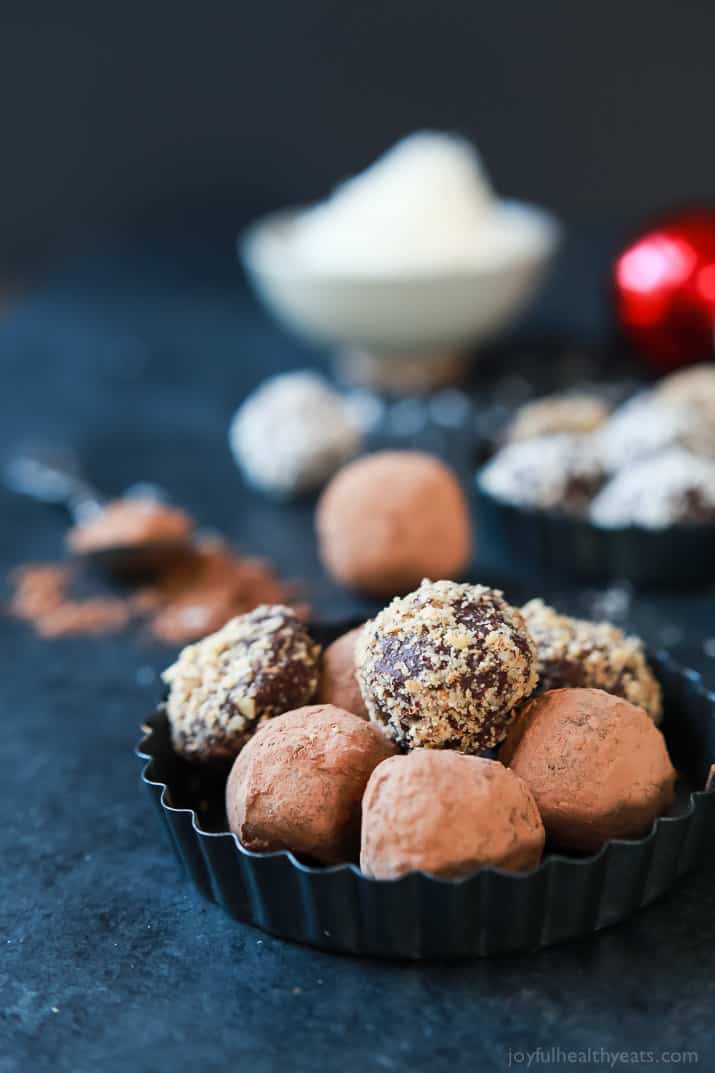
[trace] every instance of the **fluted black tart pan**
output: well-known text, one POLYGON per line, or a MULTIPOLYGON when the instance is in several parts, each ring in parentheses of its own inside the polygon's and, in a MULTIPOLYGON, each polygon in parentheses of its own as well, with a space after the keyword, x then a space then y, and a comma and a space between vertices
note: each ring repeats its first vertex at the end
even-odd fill
MULTIPOLYGON (((394 958, 436 958, 477 957, 532 950, 585 935, 617 923, 664 894, 711 849, 715 835, 715 792, 703 791, 715 750, 715 694, 707 691, 696 672, 677 667, 665 652, 649 656, 663 689, 665 716, 663 728, 674 765, 680 774, 677 801, 671 813, 656 820, 649 834, 638 840, 612 840, 593 856, 567 856, 547 852, 539 868, 521 875, 490 867, 464 879, 443 879, 417 872, 395 881, 369 880, 353 863, 329 867, 312 867, 284 851, 259 856, 243 848, 227 829, 223 803, 223 779, 189 765, 172 751, 165 712, 161 708, 148 720, 137 754, 143 763, 142 778, 161 817, 183 873, 203 896, 218 903, 233 917, 281 937, 336 952, 394 958)), ((344 627, 330 632, 334 638, 344 627)))
POLYGON ((478 539, 491 549, 502 567, 520 572, 533 568, 562 576, 566 574, 584 579, 614 581, 625 580, 640 586, 665 586, 691 585, 715 580, 715 524, 680 524, 658 529, 630 526, 613 529, 598 527, 586 519, 557 512, 524 507, 497 499, 477 485, 474 500, 478 539))

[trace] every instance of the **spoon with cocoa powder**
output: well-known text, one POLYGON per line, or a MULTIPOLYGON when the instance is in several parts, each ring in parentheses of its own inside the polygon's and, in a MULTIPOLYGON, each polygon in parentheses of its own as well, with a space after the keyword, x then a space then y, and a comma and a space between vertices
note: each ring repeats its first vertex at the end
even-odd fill
POLYGON ((192 519, 184 512, 163 502, 146 486, 138 486, 121 498, 109 500, 102 496, 82 475, 76 459, 71 453, 40 447, 31 447, 17 452, 6 461, 4 468, 5 483, 14 491, 46 504, 60 506, 69 514, 73 524, 67 536, 67 547, 71 554, 93 568, 119 576, 147 574, 166 566, 168 561, 181 558, 189 552, 193 526, 192 519))

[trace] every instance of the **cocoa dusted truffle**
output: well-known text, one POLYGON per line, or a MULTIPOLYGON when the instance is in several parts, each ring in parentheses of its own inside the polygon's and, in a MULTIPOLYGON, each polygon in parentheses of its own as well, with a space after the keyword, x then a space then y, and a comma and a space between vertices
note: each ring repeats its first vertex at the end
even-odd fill
POLYGON ((324 650, 317 697, 319 703, 332 704, 367 720, 368 715, 356 676, 355 655, 356 643, 362 627, 358 627, 339 637, 324 650))
POLYGON ((621 630, 607 622, 596 623, 560 614, 540 599, 532 599, 521 610, 536 647, 540 691, 568 687, 592 687, 617 695, 644 709, 656 724, 660 721, 662 710, 661 689, 646 659, 641 639, 625 635, 621 630))
POLYGON ((237 757, 226 786, 226 807, 230 828, 245 847, 258 853, 286 849, 327 864, 358 859, 361 803, 367 781, 376 766, 395 752, 394 746, 378 728, 352 714, 331 705, 314 705, 291 711, 265 723, 237 757))
POLYGON ((182 650, 176 662, 164 672, 163 677, 170 687, 166 707, 174 749, 189 759, 200 761, 231 761, 263 720, 304 704, 313 698, 318 682, 319 648, 291 608, 280 605, 261 605, 249 613, 231 619, 221 630, 182 650))
POLYGON ((361 458, 344 467, 327 486, 318 504, 316 522, 321 557, 328 572, 339 582, 353 588, 380 596, 389 596, 412 589, 426 575, 449 577, 461 574, 471 555, 471 529, 466 499, 456 477, 448 467, 436 457, 417 451, 384 451, 361 458))
POLYGON ((489 865, 515 871, 527 870, 538 865, 545 841, 544 828, 531 793, 522 779, 496 761, 450 752, 419 749, 407 755, 384 760, 372 773, 364 796, 360 866, 364 873, 377 879, 394 879, 415 869, 442 876, 463 876, 489 865))
POLYGON ((668 810, 674 798, 675 773, 662 735, 642 708, 598 689, 557 689, 531 700, 521 711, 499 753, 499 758, 530 786, 542 818, 549 841, 555 848, 593 852, 611 838, 639 837, 647 833, 654 819, 668 810))
POLYGON ((516 705, 531 694, 537 683, 535 647, 520 612, 505 601, 501 592, 484 586, 425 580, 416 591, 394 601, 363 628, 356 649, 357 678, 371 719, 383 725, 401 748, 449 748, 475 753, 499 743, 505 735, 516 705))
POLYGON ((139 497, 127 497, 108 502, 100 511, 69 531, 67 541, 70 551, 75 554, 87 553, 115 547, 130 547, 151 543, 189 543, 194 522, 184 511, 152 499, 139 497))

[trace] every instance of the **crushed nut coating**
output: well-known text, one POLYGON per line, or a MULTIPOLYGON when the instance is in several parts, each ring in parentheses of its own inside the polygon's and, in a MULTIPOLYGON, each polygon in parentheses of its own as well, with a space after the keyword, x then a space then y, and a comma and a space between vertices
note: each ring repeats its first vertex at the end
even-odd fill
POLYGON ((219 631, 182 650, 177 661, 162 674, 170 689, 166 707, 175 750, 190 759, 201 761, 228 761, 235 757, 263 720, 309 703, 317 689, 319 649, 291 608, 281 605, 261 605, 251 612, 232 619, 219 631))
POLYGON ((620 697, 645 710, 656 724, 661 720, 662 702, 660 687, 647 662, 641 640, 625 633, 608 622, 596 623, 559 614, 540 599, 532 599, 521 609, 528 628, 536 644, 540 691, 562 688, 596 688, 620 697))
POLYGON ((520 612, 505 601, 501 592, 479 585, 424 580, 418 589, 403 598, 397 598, 362 629, 356 648, 357 678, 371 719, 381 724, 401 748, 408 750, 418 747, 449 748, 474 754, 503 740, 517 704, 531 694, 537 683, 535 648, 520 612))

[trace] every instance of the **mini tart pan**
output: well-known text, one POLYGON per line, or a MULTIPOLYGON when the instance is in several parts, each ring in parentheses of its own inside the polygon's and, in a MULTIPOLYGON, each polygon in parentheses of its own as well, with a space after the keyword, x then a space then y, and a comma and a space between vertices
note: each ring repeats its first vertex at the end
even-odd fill
POLYGON ((479 540, 487 546, 501 567, 516 573, 535 568, 547 573, 574 576, 596 580, 626 580, 638 585, 668 586, 689 585, 715 580, 715 524, 674 525, 662 530, 654 530, 633 526, 611 529, 597 527, 585 519, 551 511, 526 508, 499 500, 478 486, 475 493, 475 510, 479 540))
MULTIPOLYGON (((203 897, 216 902, 232 917, 280 937, 338 953, 401 959, 481 957, 534 950, 592 933, 620 922, 664 894, 702 859, 715 838, 715 792, 703 791, 711 761, 715 759, 715 693, 706 691, 697 672, 677 667, 665 652, 648 656, 663 689, 666 717, 662 726, 679 779, 676 803, 669 815, 657 819, 645 838, 609 841, 596 855, 577 857, 546 852, 541 864, 531 872, 516 874, 490 866, 462 879, 445 879, 419 872, 391 881, 368 879, 356 865, 314 866, 285 851, 261 855, 245 850, 227 828, 223 802, 225 777, 190 765, 172 751, 166 714, 161 706, 148 720, 136 754, 142 762, 142 780, 160 816, 183 875, 203 897)), ((325 643, 345 631, 348 626, 317 631, 325 643)))

